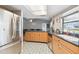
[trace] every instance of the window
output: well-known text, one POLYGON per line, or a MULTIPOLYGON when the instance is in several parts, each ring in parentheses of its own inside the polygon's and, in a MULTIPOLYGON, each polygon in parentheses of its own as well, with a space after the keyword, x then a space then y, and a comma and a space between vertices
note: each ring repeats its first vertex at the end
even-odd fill
POLYGON ((64 18, 64 33, 66 34, 73 35, 79 37, 79 12, 77 12, 72 14, 71 14, 65 17, 64 18))

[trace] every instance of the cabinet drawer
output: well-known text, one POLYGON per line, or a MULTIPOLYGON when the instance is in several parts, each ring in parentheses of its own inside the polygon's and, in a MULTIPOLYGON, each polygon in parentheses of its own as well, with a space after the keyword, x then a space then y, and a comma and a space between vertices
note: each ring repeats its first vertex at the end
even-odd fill
POLYGON ((67 42, 60 38, 56 36, 52 36, 53 38, 53 42, 52 46, 53 44, 53 49, 54 53, 61 54, 77 54, 78 53, 79 55, 79 47, 75 47, 77 46, 70 44, 72 43, 67 42))
POLYGON ((59 42, 58 46, 60 50, 60 54, 73 54, 73 53, 70 49, 65 46, 59 41, 57 42, 59 42))
POLYGON ((76 54, 78 53, 79 55, 79 47, 76 46, 70 43, 65 41, 62 39, 57 37, 60 43, 63 45, 72 52, 76 54))

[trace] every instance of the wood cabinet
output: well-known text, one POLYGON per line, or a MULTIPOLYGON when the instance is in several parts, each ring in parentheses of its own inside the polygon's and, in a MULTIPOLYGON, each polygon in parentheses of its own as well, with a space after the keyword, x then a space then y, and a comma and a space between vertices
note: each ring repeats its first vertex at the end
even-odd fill
POLYGON ((72 53, 79 54, 79 47, 72 44, 64 41, 65 40, 62 40, 58 42, 63 45, 65 46, 63 47, 67 47, 65 49, 72 53))
POLYGON ((53 42, 52 46, 53 48, 52 49, 54 53, 59 54, 79 54, 79 47, 72 44, 66 41, 61 38, 57 37, 58 36, 53 35, 53 40, 52 44, 53 42))
POLYGON ((26 32, 24 36, 24 40, 28 41, 32 41, 41 42, 48 42, 48 33, 46 32, 26 32))
POLYGON ((48 46, 52 51, 53 39, 51 35, 50 34, 48 37, 48 46))
POLYGON ((53 40, 52 44, 53 42, 52 47, 54 53, 59 53, 58 42, 58 40, 54 40, 57 38, 53 37, 53 40))

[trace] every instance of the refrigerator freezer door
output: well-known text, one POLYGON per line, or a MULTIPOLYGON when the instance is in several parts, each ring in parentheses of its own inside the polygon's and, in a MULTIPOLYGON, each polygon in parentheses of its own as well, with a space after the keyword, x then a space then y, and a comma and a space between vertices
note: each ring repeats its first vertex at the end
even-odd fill
POLYGON ((0 46, 2 46, 6 44, 11 42, 12 40, 11 41, 10 30, 10 26, 11 18, 12 14, 4 10, 3 13, 1 10, 0 13, 0 46))

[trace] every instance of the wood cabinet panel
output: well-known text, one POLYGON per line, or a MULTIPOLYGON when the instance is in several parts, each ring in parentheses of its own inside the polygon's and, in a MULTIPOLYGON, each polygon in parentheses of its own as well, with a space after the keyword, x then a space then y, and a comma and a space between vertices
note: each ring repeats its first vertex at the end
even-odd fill
POLYGON ((53 38, 53 45, 52 43, 53 49, 51 49, 55 52, 53 53, 62 54, 79 54, 79 47, 76 46, 68 42, 67 42, 60 38, 54 35, 52 36, 53 38))
POLYGON ((57 46, 59 47, 58 51, 59 49, 59 54, 70 54, 72 53, 68 50, 67 49, 67 48, 62 45, 57 46))
POLYGON ((52 37, 48 36, 48 45, 51 50, 52 50, 52 37))
POLYGON ((73 52, 69 50, 69 49, 59 42, 59 39, 58 41, 58 45, 60 52, 59 50, 60 54, 72 54, 73 52))
POLYGON ((54 40, 55 38, 53 40, 53 52, 58 54, 59 53, 58 42, 57 40, 54 40))
POLYGON ((68 50, 69 48, 69 52, 70 51, 77 54, 78 52, 79 54, 79 47, 76 46, 64 41, 65 40, 61 40, 60 43, 66 47, 68 50))
POLYGON ((25 35, 25 40, 27 41, 31 41, 44 42, 48 42, 48 33, 46 32, 26 32, 25 35))
POLYGON ((48 42, 48 33, 44 32, 46 33, 40 33, 40 40, 43 42, 48 42))

